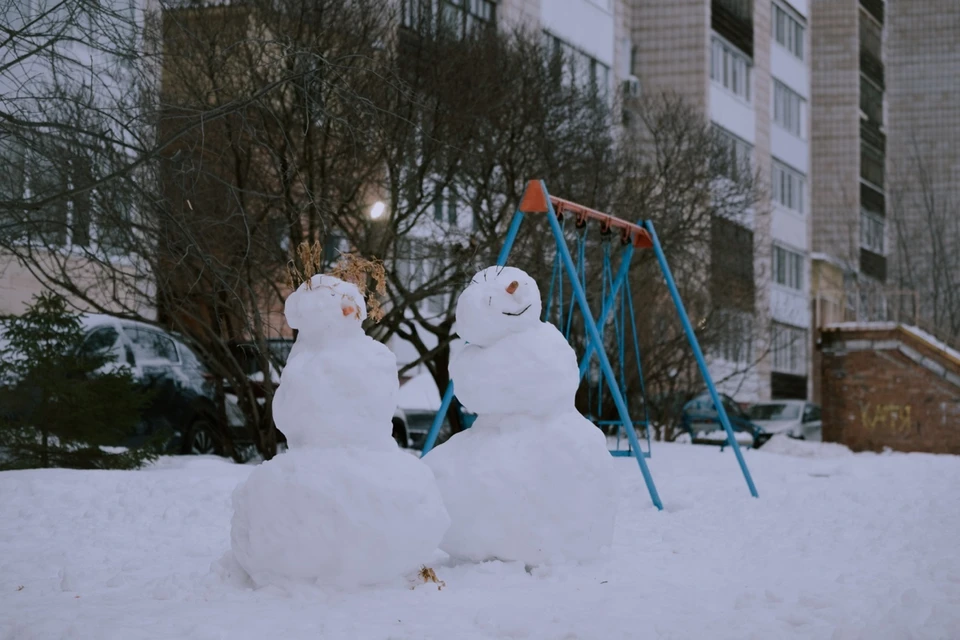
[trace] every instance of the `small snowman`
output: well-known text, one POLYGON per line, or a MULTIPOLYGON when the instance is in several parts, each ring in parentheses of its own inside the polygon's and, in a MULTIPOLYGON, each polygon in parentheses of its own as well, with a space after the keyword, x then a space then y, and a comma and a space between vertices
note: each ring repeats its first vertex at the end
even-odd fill
POLYGON ((257 586, 305 581, 327 586, 350 587, 393 581, 416 570, 431 559, 450 521, 431 470, 415 457, 399 449, 391 434, 399 386, 395 357, 388 348, 366 335, 361 326, 368 313, 358 285, 330 275, 313 275, 286 300, 285 313, 289 326, 300 331, 283 371, 273 406, 275 422, 288 439, 289 450, 258 466, 234 492, 231 543, 235 559, 257 586))
POLYGON ((509 267, 490 267, 479 272, 458 299, 456 319, 459 336, 468 343, 450 365, 457 397, 479 416, 470 429, 458 434, 422 458, 434 472, 452 521, 440 547, 454 558, 476 562, 492 559, 523 562, 528 565, 595 559, 611 543, 617 507, 613 463, 602 432, 575 409, 575 396, 579 383, 578 363, 573 350, 555 326, 540 321, 541 301, 537 283, 521 270, 509 267))

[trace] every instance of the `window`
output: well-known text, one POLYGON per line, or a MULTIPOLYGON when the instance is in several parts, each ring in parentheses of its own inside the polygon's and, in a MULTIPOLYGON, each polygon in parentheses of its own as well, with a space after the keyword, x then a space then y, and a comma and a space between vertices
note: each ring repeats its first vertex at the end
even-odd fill
POLYGON ((807 329, 777 323, 773 323, 772 330, 772 370, 776 372, 803 376, 807 376, 808 362, 808 333, 807 329))
POLYGON ((860 50, 873 58, 879 63, 882 59, 882 26, 873 19, 865 12, 861 11, 859 17, 859 38, 860 50))
POLYGON ((720 334, 718 338, 718 357, 729 362, 744 364, 750 364, 752 357, 753 335, 753 317, 751 313, 724 309, 719 311, 720 334))
POLYGON ((774 79, 774 121, 784 129, 799 137, 803 136, 804 115, 806 101, 798 94, 779 81, 774 79))
POLYGON ((176 346, 172 339, 156 331, 139 327, 125 326, 122 331, 131 340, 137 360, 141 364, 145 361, 166 361, 172 363, 179 362, 176 346))
POLYGON ((871 185, 881 189, 884 187, 884 173, 885 157, 883 152, 865 141, 861 139, 861 164, 860 171, 861 179, 865 180, 871 185))
POLYGON ((805 263, 804 255, 774 244, 772 258, 772 278, 775 283, 792 289, 799 290, 803 289, 803 276, 805 263))
POLYGON ((119 338, 118 332, 112 327, 101 327, 91 332, 85 339, 81 349, 83 353, 91 355, 102 356, 113 350, 119 338))
POLYGON ((860 77, 860 103, 861 117, 864 117, 879 126, 883 124, 883 92, 871 81, 862 75, 860 77))
POLYGON ((821 410, 820 406, 813 404, 807 404, 805 407, 802 418, 802 422, 805 423, 817 422, 821 420, 821 410))
POLYGON ((861 247, 876 254, 884 255, 885 251, 885 223, 884 218, 871 212, 861 209, 860 224, 861 247))
POLYGON ((751 98, 750 81, 751 61, 747 56, 725 41, 714 34, 711 44, 711 67, 710 72, 711 80, 722 86, 744 100, 749 102, 751 98))
POLYGON ((459 220, 458 213, 458 200, 455 192, 452 188, 444 189, 437 185, 435 187, 433 207, 434 219, 437 223, 453 225, 457 225, 459 220))
POLYGON ((753 146, 719 126, 713 125, 720 143, 728 152, 722 159, 722 166, 718 167, 719 172, 734 180, 744 173, 748 174, 752 173, 752 158, 753 146))
POLYGON ((9 209, 0 221, 0 230, 23 242, 52 247, 87 247, 91 244, 92 223, 92 207, 91 192, 85 191, 68 198, 58 197, 76 185, 90 183, 92 176, 89 159, 62 149, 59 154, 54 150, 41 155, 27 151, 16 139, 0 139, 0 199, 8 199, 14 202, 50 198, 49 202, 38 209, 9 209))
POLYGON ((548 32, 544 31, 543 36, 547 50, 561 66, 558 70, 561 76, 561 82, 566 86, 576 86, 584 90, 593 91, 600 97, 606 98, 609 92, 610 80, 610 68, 606 65, 548 32))
POLYGON ((771 174, 771 193, 773 201, 798 213, 804 213, 804 207, 806 183, 805 176, 774 159, 771 174))
POLYGON ((401 21, 403 26, 423 33, 434 33, 438 29, 446 34, 461 38, 479 28, 493 25, 495 18, 495 3, 491 0, 403 0, 401 8, 401 21))
POLYGON ((799 59, 804 60, 804 35, 805 29, 803 21, 791 11, 774 2, 772 8, 772 23, 773 39, 788 50, 799 59))

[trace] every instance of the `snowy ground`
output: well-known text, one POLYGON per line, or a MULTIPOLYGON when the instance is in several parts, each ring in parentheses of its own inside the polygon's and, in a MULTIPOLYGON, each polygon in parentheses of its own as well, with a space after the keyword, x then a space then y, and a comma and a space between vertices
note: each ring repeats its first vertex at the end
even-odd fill
POLYGON ((526 572, 523 566, 495 563, 449 567, 440 558, 434 566, 447 587, 398 585, 352 593, 329 593, 316 588, 252 591, 213 567, 229 547, 230 491, 251 469, 210 458, 166 458, 149 470, 134 472, 25 471, 0 473, 0 639, 68 638, 89 639, 349 639, 428 638, 466 640, 477 638, 612 639, 675 638, 960 639, 960 458, 917 454, 853 455, 841 447, 773 440, 762 450, 745 452, 762 498, 750 499, 730 449, 655 443, 651 467, 667 509, 660 514, 651 507, 637 467, 631 459, 618 459, 622 505, 613 554, 600 564, 526 572))

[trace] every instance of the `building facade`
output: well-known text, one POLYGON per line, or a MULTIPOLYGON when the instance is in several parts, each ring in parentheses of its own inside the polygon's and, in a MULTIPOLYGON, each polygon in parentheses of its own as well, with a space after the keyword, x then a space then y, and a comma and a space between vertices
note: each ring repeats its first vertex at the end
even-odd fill
MULTIPOLYGON (((91 129, 110 121, 120 122, 134 112, 135 95, 121 59, 140 48, 139 33, 148 0, 115 0, 103 4, 78 6, 33 1, 5 3, 0 18, 11 33, 0 51, 0 114, 11 116, 0 134, 0 202, 10 203, 0 207, 0 231, 7 245, 29 246, 32 260, 50 274, 68 274, 74 285, 99 306, 135 312, 144 317, 153 317, 151 285, 110 287, 103 284, 106 272, 132 273, 131 260, 112 244, 99 221, 102 210, 112 207, 114 215, 134 216, 133 203, 118 204, 119 195, 95 189, 62 196, 76 181, 91 182, 99 169, 83 144, 100 145, 79 140, 72 127, 83 132, 88 120, 67 120, 65 127, 44 131, 41 122, 73 117, 71 110, 80 104, 90 119, 101 118, 91 129), (16 204, 40 199, 47 202, 36 208, 20 207, 16 204)), ((36 273, 10 252, 0 250, 0 315, 20 314, 45 287, 36 273)), ((122 126, 102 136, 103 140, 120 141, 124 135, 122 126)), ((77 296, 61 291, 74 306, 84 306, 77 296)))
POLYGON ((845 319, 848 307, 861 307, 859 297, 874 300, 887 281, 887 239, 885 179, 886 145, 885 118, 885 83, 883 43, 884 3, 879 0, 812 0, 813 64, 813 97, 812 140, 816 159, 812 172, 813 202, 814 297, 817 324, 845 319))
POLYGON ((923 2, 891 1, 886 4, 885 60, 887 135, 886 218, 889 222, 888 281, 894 290, 915 292, 919 322, 942 338, 957 343, 960 339, 960 303, 956 302, 952 292, 960 288, 960 81, 960 4, 950 0, 928 0, 923 2))
MULTIPOLYGON (((744 344, 721 347, 710 359, 715 378, 725 379, 723 389, 742 402, 773 398, 807 398, 810 378, 809 269, 811 214, 809 181, 810 163, 810 70, 809 5, 807 1, 695 0, 634 0, 631 4, 631 33, 635 48, 634 66, 644 92, 674 92, 702 110, 740 156, 748 158, 760 177, 764 193, 741 228, 714 234, 714 261, 718 262, 720 252, 752 256, 753 308, 741 308, 744 344)), ((714 292, 714 299, 722 304, 723 290, 714 292)))
MULTIPOLYGON (((712 270, 733 271, 750 282, 739 288, 750 294, 723 309, 724 322, 736 328, 709 357, 713 374, 725 392, 746 403, 772 397, 807 398, 810 390, 810 188, 810 41, 808 33, 809 7, 807 1, 697 0, 505 0, 492 6, 498 28, 537 25, 548 43, 563 50, 599 84, 633 95, 667 93, 678 95, 710 120, 738 158, 748 159, 760 176, 764 194, 740 224, 717 218, 713 227, 712 270)), ((723 308, 726 296, 724 278, 716 278, 712 298, 723 308)), ((395 345, 400 361, 405 359, 403 344, 395 345)), ((451 3, 463 12, 474 6, 451 3)))

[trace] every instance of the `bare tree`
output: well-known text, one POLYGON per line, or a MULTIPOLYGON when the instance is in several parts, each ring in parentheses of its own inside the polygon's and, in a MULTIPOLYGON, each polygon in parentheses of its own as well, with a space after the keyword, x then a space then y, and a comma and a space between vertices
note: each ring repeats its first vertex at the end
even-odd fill
POLYGON ((888 209, 892 230, 887 234, 892 244, 893 279, 901 290, 912 290, 917 293, 919 304, 916 314, 924 325, 947 340, 954 341, 960 339, 960 234, 960 200, 952 182, 945 180, 938 167, 934 167, 915 141, 908 155, 901 166, 894 167, 888 189, 888 209))
MULTIPOLYGON (((28 93, 53 123, 16 121, 0 140, 6 153, 21 153, 30 175, 5 190, 0 210, 9 231, 0 242, 47 285, 67 292, 83 307, 161 323, 188 337, 222 388, 234 392, 259 450, 268 458, 276 452, 277 434, 270 412, 274 366, 267 341, 286 334, 281 312, 288 264, 300 242, 323 242, 330 262, 341 249, 384 261, 388 284, 385 318, 370 330, 380 339, 402 338, 415 347, 419 358, 441 389, 447 384, 456 296, 476 269, 492 263, 527 179, 540 176, 565 197, 627 217, 653 217, 707 349, 716 335, 740 331, 716 322, 703 255, 718 220, 736 220, 755 201, 752 177, 699 114, 668 98, 643 105, 640 131, 619 135, 604 85, 575 75, 571 62, 528 33, 421 19, 401 29, 396 4, 383 0, 252 0, 240 3, 163 5, 160 15, 127 18, 136 47, 104 44, 106 53, 118 52, 116 88, 134 87, 127 92, 28 84, 28 93), (236 348, 242 341, 253 345, 255 377, 236 348)), ((641 331, 663 372, 651 375, 683 380, 684 360, 674 362, 678 333, 651 324, 641 331)), ((545 274, 554 251, 546 233, 526 233, 513 255, 534 275, 545 274)), ((654 268, 645 256, 632 276, 637 296, 648 296, 654 268)), ((70 33, 78 15, 51 12, 57 34, 70 33)), ((225 453, 235 453, 222 415, 218 435, 225 453)), ((590 244, 590 269, 597 274, 601 244, 590 244)), ((661 291, 654 314, 644 297, 651 323, 668 302, 661 291)))

